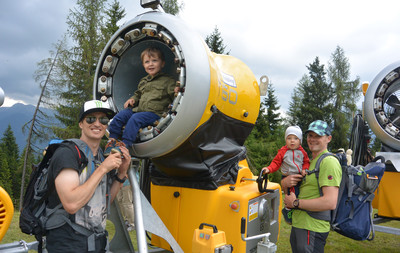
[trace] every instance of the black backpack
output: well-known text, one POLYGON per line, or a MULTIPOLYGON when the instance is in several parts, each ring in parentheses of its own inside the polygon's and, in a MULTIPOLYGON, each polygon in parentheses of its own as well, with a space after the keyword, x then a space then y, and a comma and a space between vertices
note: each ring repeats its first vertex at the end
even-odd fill
MULTIPOLYGON (((371 162, 364 167, 360 165, 357 166, 347 165, 347 160, 344 154, 339 154, 325 153, 318 159, 314 170, 309 172, 309 174, 315 173, 318 183, 319 175, 319 167, 322 160, 327 156, 335 156, 339 161, 342 168, 342 180, 339 189, 337 206, 335 210, 320 212, 314 212, 306 211, 310 216, 314 218, 330 221, 331 229, 344 236, 357 240, 373 240, 375 235, 372 217, 372 201, 374 198, 374 193, 378 186, 385 170, 385 162, 382 156, 377 157, 371 162), (376 161, 381 160, 381 162, 376 161)), ((319 186, 321 197, 322 195, 322 190, 319 186)))
POLYGON ((54 180, 52 181, 48 180, 49 169, 49 165, 52 157, 56 150, 61 146, 67 147, 73 151, 76 155, 76 157, 79 161, 80 168, 83 169, 87 164, 87 160, 83 152, 82 153, 73 139, 67 140, 60 143, 56 143, 49 145, 43 158, 37 167, 31 173, 30 178, 23 200, 20 216, 19 225, 22 232, 31 235, 35 235, 35 237, 39 242, 38 252, 41 252, 42 246, 42 238, 46 232, 46 222, 53 213, 62 207, 61 203, 49 211, 46 207, 48 203, 48 198, 55 189, 54 180))

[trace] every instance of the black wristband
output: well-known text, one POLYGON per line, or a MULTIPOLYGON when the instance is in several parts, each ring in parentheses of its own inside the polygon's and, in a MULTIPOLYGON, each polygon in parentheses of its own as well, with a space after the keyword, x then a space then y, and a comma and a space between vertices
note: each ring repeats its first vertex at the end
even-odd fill
POLYGON ((116 181, 118 181, 120 183, 124 183, 126 181, 127 177, 125 177, 122 179, 121 180, 118 176, 118 173, 116 173, 114 177, 116 181))

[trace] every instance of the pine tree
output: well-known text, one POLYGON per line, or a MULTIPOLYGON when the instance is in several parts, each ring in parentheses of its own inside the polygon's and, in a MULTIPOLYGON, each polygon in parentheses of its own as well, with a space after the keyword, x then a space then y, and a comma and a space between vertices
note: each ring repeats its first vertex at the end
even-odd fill
POLYGON ((100 29, 103 25, 102 11, 104 5, 104 1, 94 0, 87 1, 83 0, 78 0, 75 8, 71 10, 67 18, 68 29, 67 36, 72 39, 73 46, 67 50, 63 51, 57 65, 61 73, 65 80, 56 84, 60 87, 58 96, 59 100, 55 106, 57 112, 56 117, 65 127, 54 126, 53 130, 57 137, 64 139, 79 136, 80 132, 77 122, 78 117, 83 102, 92 99, 93 79, 97 63, 102 49, 105 43, 105 39, 100 29))
POLYGON ((229 52, 225 52, 226 46, 225 44, 224 46, 223 40, 221 34, 218 29, 216 25, 214 29, 214 30, 211 34, 206 37, 205 41, 208 46, 212 52, 219 54, 225 54, 229 55, 229 52))
POLYGON ((6 189, 6 187, 2 187, 9 191, 8 194, 14 198, 18 196, 14 194, 19 193, 20 179, 14 176, 12 178, 10 174, 14 174, 18 167, 19 159, 19 150, 18 146, 16 142, 15 136, 9 124, 3 135, 3 137, 0 141, 0 145, 2 152, 3 156, 1 165, 6 167, 1 167, 2 175, 0 176, 4 176, 5 185, 11 185, 11 189, 6 189))
POLYGON ((105 26, 101 28, 105 41, 109 41, 109 40, 114 33, 119 29, 119 27, 116 23, 126 16, 126 14, 125 9, 122 8, 120 4, 117 0, 114 0, 112 4, 110 5, 109 9, 105 11, 106 17, 106 19, 105 26))
MULTIPOLYGON (((278 103, 272 83, 268 87, 268 93, 261 105, 260 110, 254 129, 248 138, 245 143, 247 150, 249 163, 251 164, 253 173, 258 175, 263 167, 267 166, 272 161, 280 147, 285 143, 283 136, 283 127, 282 123, 283 121, 280 116, 278 103)), ((269 175, 269 180, 275 182, 280 182, 281 176, 280 170, 269 175)))
POLYGON ((315 120, 322 120, 327 121, 330 125, 332 122, 332 117, 333 105, 332 107, 333 90, 326 80, 326 73, 323 65, 321 65, 318 57, 316 57, 313 63, 307 66, 309 73, 308 75, 304 75, 296 86, 292 95, 292 101, 290 102, 288 115, 290 116, 289 122, 300 126, 302 130, 307 129, 310 123, 315 120))
POLYGON ((293 90, 292 94, 291 95, 291 101, 289 102, 288 117, 288 121, 290 125, 297 125, 301 127, 303 129, 307 122, 303 122, 302 120, 300 108, 301 108, 302 103, 304 95, 304 87, 308 87, 310 86, 309 81, 310 83, 310 80, 306 74, 302 76, 302 77, 293 90))
POLYGON ((349 140, 351 125, 357 109, 356 103, 361 93, 360 90, 360 85, 359 77, 352 81, 350 81, 350 64, 347 57, 345 55, 344 51, 341 47, 337 46, 336 50, 332 53, 330 62, 328 64, 328 75, 334 91, 333 100, 333 104, 334 108, 333 113, 333 129, 331 146, 335 149, 342 148, 348 149, 347 148, 349 144, 349 140))
POLYGON ((161 3, 162 6, 165 12, 175 16, 180 14, 178 13, 184 8, 184 4, 183 2, 179 4, 178 1, 179 0, 162 0, 161 3))
POLYGON ((3 151, 1 147, 0 148, 0 186, 11 196, 13 196, 13 189, 12 185, 10 168, 8 165, 7 158, 6 160, 6 155, 3 151))
POLYGON ((278 103, 274 88, 273 89, 273 84, 269 84, 267 93, 267 97, 263 101, 262 105, 266 107, 266 114, 264 115, 266 120, 267 126, 266 132, 267 136, 272 136, 277 133, 278 129, 281 124, 282 120, 280 117, 280 111, 279 113, 280 106, 278 106, 278 103))
MULTIPOLYGON (((67 18, 68 30, 64 40, 60 41, 59 45, 68 38, 72 41, 68 44, 64 42, 55 67, 54 73, 51 77, 52 88, 49 93, 46 101, 56 112, 55 117, 60 121, 61 125, 51 127, 54 135, 62 139, 74 138, 80 135, 80 130, 77 122, 82 104, 85 101, 93 99, 93 80, 99 57, 109 38, 110 38, 117 28, 117 22, 125 15, 118 2, 114 1, 108 10, 104 10, 104 1, 96 0, 84 1, 86 0, 78 0, 75 8, 71 10, 67 18)), ((46 60, 44 69, 48 70, 50 62, 46 60)))

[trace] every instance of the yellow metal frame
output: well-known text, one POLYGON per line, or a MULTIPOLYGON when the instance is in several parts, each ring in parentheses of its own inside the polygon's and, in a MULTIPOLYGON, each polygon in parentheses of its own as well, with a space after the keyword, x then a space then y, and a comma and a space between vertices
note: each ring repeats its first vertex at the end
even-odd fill
POLYGON ((378 209, 378 215, 381 216, 391 218, 400 218, 400 212, 399 189, 398 184, 400 181, 400 172, 391 172, 385 171, 378 188, 375 193, 375 197, 372 203, 374 208, 378 209))
MULTIPOLYGON (((240 222, 242 217, 248 218, 248 201, 267 193, 260 193, 256 182, 240 180, 243 178, 255 178, 248 167, 245 160, 238 164, 242 167, 239 171, 236 183, 233 185, 224 185, 215 190, 203 190, 187 188, 151 185, 151 202, 153 207, 185 253, 186 252, 191 252, 193 235, 195 231, 201 223, 216 225, 218 230, 224 231, 226 235, 227 244, 232 244, 236 252, 246 252, 246 243, 241 239, 240 226, 240 222), (231 204, 235 204, 238 208, 234 210, 231 204), (234 191, 229 188, 232 186, 236 187, 234 191)), ((170 249, 169 244, 161 238, 154 235, 152 237, 152 244, 165 249, 170 249)), ((268 182, 268 189, 277 189, 281 192, 280 184, 268 182)), ((280 211, 282 207, 282 203, 280 200, 279 207, 279 221, 281 216, 280 211)))

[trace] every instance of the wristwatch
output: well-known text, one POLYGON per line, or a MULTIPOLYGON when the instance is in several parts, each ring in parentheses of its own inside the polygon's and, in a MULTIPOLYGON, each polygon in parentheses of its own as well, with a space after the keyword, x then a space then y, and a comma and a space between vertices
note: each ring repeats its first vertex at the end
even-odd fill
POLYGON ((126 181, 127 177, 125 177, 122 179, 121 180, 118 176, 118 173, 116 173, 114 177, 116 181, 118 181, 120 183, 124 183, 126 181))
POLYGON ((295 199, 293 202, 293 206, 296 210, 299 206, 299 199, 295 199))

